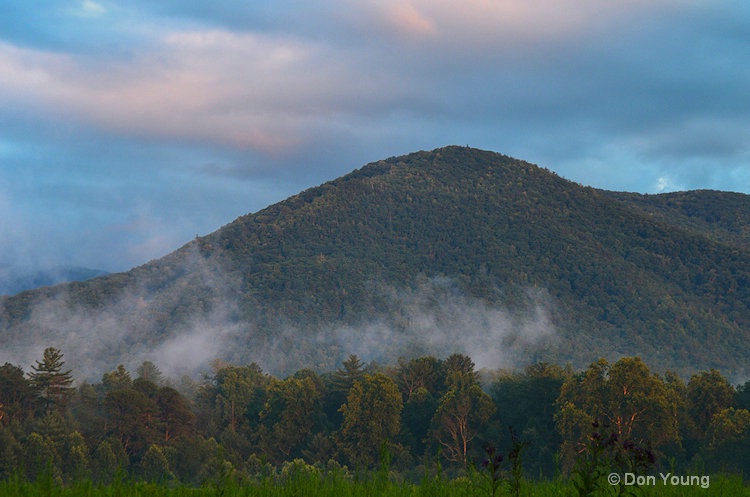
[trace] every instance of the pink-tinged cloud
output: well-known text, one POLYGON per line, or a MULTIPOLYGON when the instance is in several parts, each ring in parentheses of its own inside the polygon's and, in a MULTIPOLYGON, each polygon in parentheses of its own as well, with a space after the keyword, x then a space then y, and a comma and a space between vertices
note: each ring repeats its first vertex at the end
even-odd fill
POLYGON ((360 12, 372 22, 376 30, 401 38, 408 37, 430 38, 443 43, 459 43, 481 46, 500 42, 523 43, 534 41, 547 41, 562 37, 578 36, 605 23, 626 18, 631 15, 681 5, 675 0, 627 0, 612 2, 597 0, 467 0, 460 2, 448 0, 387 0, 375 2, 368 0, 342 0, 342 4, 349 9, 360 12))
POLYGON ((516 0, 466 0, 459 4, 445 0, 384 0, 380 1, 338 0, 344 11, 338 18, 352 27, 371 25, 372 30, 348 46, 327 42, 325 32, 313 41, 291 35, 274 35, 218 30, 167 31, 155 34, 156 45, 141 47, 127 59, 114 57, 102 60, 0 44, 0 104, 47 115, 52 110, 60 117, 100 127, 107 131, 140 137, 213 143, 277 154, 300 148, 314 141, 320 132, 341 122, 371 123, 373 117, 419 107, 425 113, 435 112, 446 98, 442 88, 409 63, 428 60, 441 69, 457 61, 475 60, 477 67, 487 67, 478 54, 518 51, 516 45, 530 39, 548 42, 552 37, 573 36, 624 15, 670 5, 668 0, 605 2, 598 0, 539 0, 532 2, 516 0), (413 39, 428 41, 414 48, 413 39))
POLYGON ((411 4, 407 3, 400 3, 395 5, 391 5, 386 14, 386 23, 394 28, 398 32, 408 37, 415 36, 431 36, 437 34, 437 28, 434 22, 424 15, 425 14, 411 4))
MULTIPOLYGON (((118 133, 222 143, 271 153, 298 146, 308 140, 308 122, 342 110, 336 96, 338 86, 355 77, 330 54, 296 41, 214 31, 169 34, 152 53, 139 55, 130 61, 109 61, 90 63, 62 54, 53 54, 0 44, 0 102, 41 113, 53 110, 73 120, 82 120, 118 133)), ((356 100, 356 96, 351 94, 343 100, 356 100)))

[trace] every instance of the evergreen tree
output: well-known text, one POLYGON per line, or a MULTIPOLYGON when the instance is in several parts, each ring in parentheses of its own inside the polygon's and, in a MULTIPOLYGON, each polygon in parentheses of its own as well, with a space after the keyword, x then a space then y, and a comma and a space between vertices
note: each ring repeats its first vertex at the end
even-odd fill
POLYGON ((357 355, 352 354, 342 364, 342 368, 337 369, 334 373, 327 376, 327 390, 323 402, 324 406, 324 410, 328 420, 334 425, 339 425, 344 421, 340 409, 345 402, 349 391, 352 387, 355 381, 360 380, 365 374, 362 362, 357 355))
POLYGON ((144 361, 136 370, 139 378, 149 381, 158 386, 162 385, 164 381, 163 375, 159 369, 155 364, 150 361, 144 361))
POLYGON ((29 374, 30 382, 33 389, 40 399, 44 410, 47 411, 54 408, 61 410, 65 408, 67 402, 74 390, 71 386, 73 382, 71 370, 64 371, 63 367, 65 363, 62 359, 63 355, 60 350, 50 347, 44 350, 42 361, 36 361, 36 363, 32 368, 33 372, 29 374))
POLYGON ((102 385, 107 392, 120 389, 126 389, 132 387, 132 379, 127 369, 120 363, 115 370, 108 373, 104 373, 102 377, 102 385))
POLYGON ((333 386, 335 390, 346 393, 353 386, 354 382, 360 379, 364 376, 363 363, 356 354, 351 354, 349 358, 342 363, 343 368, 338 370, 334 373, 333 386))

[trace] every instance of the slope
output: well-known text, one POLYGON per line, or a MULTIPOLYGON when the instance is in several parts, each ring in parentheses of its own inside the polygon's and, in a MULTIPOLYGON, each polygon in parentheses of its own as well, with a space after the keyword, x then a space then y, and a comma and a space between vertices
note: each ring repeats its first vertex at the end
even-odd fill
MULTIPOLYGON (((715 366, 730 374, 744 375, 750 319, 748 280, 750 261, 744 221, 716 222, 709 214, 698 219, 658 197, 605 192, 575 184, 539 167, 495 153, 460 147, 449 147, 380 161, 235 221, 165 257, 125 273, 21 294, 3 301, 0 342, 21 354, 30 343, 56 341, 73 346, 72 336, 86 338, 86 346, 75 350, 120 362, 135 361, 148 352, 158 364, 203 363, 217 356, 236 361, 256 360, 271 370, 329 366, 354 349, 369 358, 408 353, 411 341, 424 348, 434 341, 450 351, 496 350, 495 356, 503 367, 539 359, 583 365, 601 356, 639 355, 658 369, 675 369, 684 373, 715 366)), ((724 197, 705 192, 686 193, 692 206, 711 205, 714 212, 722 212, 724 197)), ((730 197, 735 212, 748 212, 748 196, 730 197)))

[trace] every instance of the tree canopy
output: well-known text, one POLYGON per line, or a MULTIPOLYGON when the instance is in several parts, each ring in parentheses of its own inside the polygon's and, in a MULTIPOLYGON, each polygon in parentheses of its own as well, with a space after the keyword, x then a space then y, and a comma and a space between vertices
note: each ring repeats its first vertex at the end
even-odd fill
POLYGON ((50 348, 28 373, 10 363, 0 366, 0 480, 14 474, 33 480, 50 471, 63 483, 91 477, 95 482, 109 482, 123 474, 150 481, 179 482, 197 485, 234 475, 245 478, 261 477, 295 464, 366 471, 377 468, 395 471, 408 478, 422 479, 426 471, 445 471, 460 475, 487 456, 486 446, 515 459, 522 447, 525 477, 550 477, 570 470, 591 451, 609 449, 608 440, 617 441, 618 460, 638 464, 637 454, 653 457, 658 469, 673 471, 702 465, 707 471, 730 471, 745 475, 750 471, 750 413, 744 403, 745 384, 735 387, 716 369, 694 374, 687 383, 674 373, 656 374, 639 357, 624 357, 613 363, 602 359, 579 371, 549 363, 536 363, 520 371, 477 371, 471 357, 457 353, 443 359, 430 356, 401 359, 396 365, 363 365, 357 357, 350 357, 335 371, 320 374, 306 368, 282 379, 268 374, 255 364, 240 366, 217 362, 214 372, 184 392, 177 389, 164 377, 159 385, 139 375, 135 380, 122 364, 102 375, 100 383, 71 385, 72 375, 64 366, 61 351, 50 348), (65 402, 54 391, 38 387, 48 373, 64 375, 65 402), (354 379, 342 396, 342 371, 354 379), (329 408, 338 401, 337 413, 329 408))

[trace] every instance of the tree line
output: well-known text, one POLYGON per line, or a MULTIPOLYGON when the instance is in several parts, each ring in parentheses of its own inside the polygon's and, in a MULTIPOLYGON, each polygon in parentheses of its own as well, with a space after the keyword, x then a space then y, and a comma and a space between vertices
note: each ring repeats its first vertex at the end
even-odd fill
POLYGON ((336 371, 321 373, 305 368, 284 379, 267 374, 256 363, 241 366, 218 362, 201 382, 184 378, 177 385, 165 378, 154 363, 144 362, 133 374, 120 364, 97 383, 75 382, 61 351, 50 347, 28 372, 10 362, 0 366, 0 480, 15 475, 31 480, 50 473, 59 481, 70 482, 87 478, 106 483, 122 475, 153 481, 170 481, 196 485, 225 477, 250 478, 271 474, 292 462, 353 471, 383 468, 415 480, 432 471, 459 473, 477 465, 489 448, 508 455, 526 476, 548 478, 577 471, 581 458, 601 440, 648 461, 651 466, 750 474, 750 382, 735 387, 716 369, 695 374, 686 382, 675 373, 655 374, 638 357, 625 357, 614 363, 601 359, 582 371, 543 362, 517 372, 477 370, 471 358, 457 353, 443 359, 430 356, 402 359, 393 365, 366 364, 353 354, 336 371))

